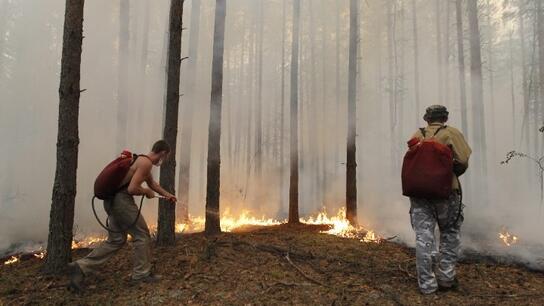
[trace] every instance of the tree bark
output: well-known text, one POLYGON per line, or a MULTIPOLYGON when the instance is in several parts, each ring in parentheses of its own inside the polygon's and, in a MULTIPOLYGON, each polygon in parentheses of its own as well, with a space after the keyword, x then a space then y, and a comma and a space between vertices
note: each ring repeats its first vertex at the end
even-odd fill
MULTIPOLYGON (((170 9, 169 39, 168 50, 167 83, 167 89, 165 113, 163 138, 171 147, 170 158, 165 161, 160 170, 160 182, 164 189, 175 195, 176 156, 180 92, 180 78, 181 52, 183 17, 183 8, 184 0, 171 0, 170 9)), ((175 205, 164 199, 159 200, 159 212, 157 236, 157 243, 160 245, 173 245, 175 241, 175 205)))
POLYGON ((519 28, 519 32, 521 48, 521 56, 522 78, 523 102, 524 112, 522 128, 522 138, 521 142, 523 143, 523 139, 525 138, 526 146, 526 151, 529 152, 530 150, 530 141, 529 137, 530 133, 529 114, 530 100, 530 95, 528 83, 528 78, 526 51, 525 24, 525 20, 524 15, 525 7, 523 1, 519 1, 518 8, 519 28))
POLYGON ((57 145, 57 159, 51 206, 49 226, 49 232, 46 257, 43 269, 44 273, 60 273, 71 260, 71 249, 77 174, 79 135, 78 127, 80 91, 80 73, 83 33, 84 0, 66 0, 63 42, 59 96, 59 111, 57 145))
POLYGON ((349 56, 348 109, 348 133, 347 142, 346 185, 346 217, 352 225, 357 225, 357 180, 356 169, 357 165, 356 160, 356 108, 357 90, 356 92, 357 76, 358 40, 358 0, 350 0, 350 27, 349 56))
POLYGON ((300 0, 293 0, 293 19, 292 42, 291 67, 291 73, 290 112, 290 178, 289 201, 289 223, 299 223, 299 209, 298 205, 299 201, 299 163, 298 140, 298 103, 299 91, 298 87, 299 65, 299 43, 300 9, 300 0))
POLYGON ((467 104, 466 81, 465 63, 464 48, 463 25, 462 0, 456 0, 456 9, 457 31, 457 39, 458 61, 460 92, 461 117, 462 125, 462 130, 464 135, 468 136, 468 125, 467 104))
POLYGON ((226 0, 216 0, 212 69, 211 104, 210 111, 208 147, 207 178, 205 235, 214 235, 221 232, 220 223, 220 211, 219 207, 220 193, 220 164, 221 160, 220 155, 221 123, 223 79, 223 66, 224 44, 225 25, 226 13, 226 0))
POLYGON ((191 17, 189 40, 189 50, 187 68, 187 72, 184 79, 184 84, 186 84, 187 92, 186 98, 182 101, 182 127, 181 132, 180 163, 178 189, 179 201, 177 213, 181 222, 187 222, 189 218, 190 173, 191 165, 192 139, 193 113, 193 107, 196 101, 196 85, 198 77, 197 66, 198 68, 198 50, 200 30, 200 22, 201 0, 192 0, 191 17))
POLYGON ((127 136, 128 118, 127 114, 129 110, 128 101, 128 91, 129 47, 130 33, 129 29, 130 17, 130 7, 129 0, 120 0, 120 20, 118 54, 118 90, 117 97, 118 101, 117 116, 117 146, 118 152, 127 146, 127 136))

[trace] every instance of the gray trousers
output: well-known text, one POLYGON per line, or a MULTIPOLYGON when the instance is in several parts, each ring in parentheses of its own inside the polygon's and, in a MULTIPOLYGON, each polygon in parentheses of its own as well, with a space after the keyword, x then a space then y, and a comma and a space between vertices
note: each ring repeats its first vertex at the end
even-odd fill
POLYGON ((418 281, 421 292, 426 294, 435 292, 438 288, 438 284, 447 287, 451 286, 455 279, 456 273, 455 269, 458 259, 460 244, 460 229, 464 219, 462 211, 463 207, 460 196, 456 191, 446 200, 433 200, 414 198, 410 198, 411 204, 410 214, 412 226, 416 235, 416 260, 418 281), (435 228, 437 224, 439 225, 440 237, 439 249, 436 248, 435 235, 435 228))
MULTIPOLYGON (((108 232, 108 238, 83 259, 76 261, 84 274, 97 272, 97 268, 103 264, 127 243, 127 234, 131 235, 134 254, 133 257, 133 266, 134 264, 132 279, 139 279, 148 276, 151 270, 150 257, 150 243, 151 239, 148 227, 142 215, 140 215, 136 224, 124 232, 120 233, 108 232)), ((104 201, 104 207, 109 217, 109 228, 116 231, 126 228, 134 222, 138 213, 138 207, 135 202, 133 196, 129 194, 125 190, 117 193, 113 200, 108 200, 104 201)))

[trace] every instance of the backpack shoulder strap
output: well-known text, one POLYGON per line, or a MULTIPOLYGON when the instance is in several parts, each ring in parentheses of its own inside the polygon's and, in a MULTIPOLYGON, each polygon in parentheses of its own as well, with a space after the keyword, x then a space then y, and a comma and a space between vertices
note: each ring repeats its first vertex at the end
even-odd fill
POLYGON ((426 132, 425 128, 420 128, 420 132, 422 133, 424 139, 426 136, 426 132))
POLYGON ((443 126, 442 126, 439 128, 437 130, 433 136, 434 137, 436 137, 438 133, 442 130, 446 129, 448 127, 445 125, 443 126))

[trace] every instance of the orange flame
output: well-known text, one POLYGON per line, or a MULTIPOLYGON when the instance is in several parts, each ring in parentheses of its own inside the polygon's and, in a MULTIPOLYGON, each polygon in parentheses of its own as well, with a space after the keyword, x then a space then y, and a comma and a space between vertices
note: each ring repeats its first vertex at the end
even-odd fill
POLYGON ((506 246, 510 247, 515 244, 519 242, 519 238, 516 236, 508 232, 506 228, 503 228, 499 234, 498 233, 499 238, 506 246))
POLYGON ((19 258, 15 256, 11 256, 11 258, 4 262, 4 265, 11 265, 16 263, 19 262, 19 258))

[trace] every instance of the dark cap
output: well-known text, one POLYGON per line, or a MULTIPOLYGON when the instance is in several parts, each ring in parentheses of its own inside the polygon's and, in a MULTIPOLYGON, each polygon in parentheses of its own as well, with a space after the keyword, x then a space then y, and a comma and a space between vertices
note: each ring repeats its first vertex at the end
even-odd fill
POLYGON ((446 107, 441 105, 432 105, 426 109, 426 112, 423 118, 424 118, 425 121, 428 121, 441 118, 448 118, 449 114, 449 113, 446 107))

